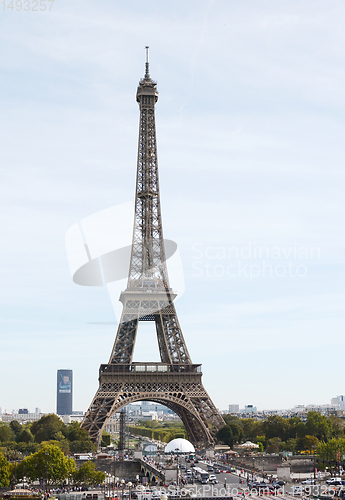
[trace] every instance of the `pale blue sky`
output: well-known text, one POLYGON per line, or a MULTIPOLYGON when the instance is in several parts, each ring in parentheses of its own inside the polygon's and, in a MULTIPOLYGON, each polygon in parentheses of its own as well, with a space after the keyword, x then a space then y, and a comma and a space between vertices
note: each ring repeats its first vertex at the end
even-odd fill
MULTIPOLYGON (((343 372, 344 334, 344 156, 345 5, 342 0, 236 1, 126 1, 55 0, 50 12, 0 11, 1 181, 1 377, 0 406, 9 410, 24 407, 55 411, 56 369, 69 368, 74 370, 74 408, 86 410, 96 390, 99 365, 108 361, 117 326, 91 324, 115 321, 107 289, 79 287, 72 282, 67 262, 64 238, 69 227, 90 214, 134 199, 139 111, 135 98, 137 83, 144 73, 145 45, 150 45, 150 69, 160 91, 156 114, 164 235, 178 243, 185 275, 185 292, 177 304, 179 318, 193 362, 203 364, 205 386, 218 408, 225 409, 230 403, 253 404, 260 408, 284 408, 303 403, 329 403, 331 397, 345 392, 343 372), (263 275, 264 265, 271 265, 274 273, 287 273, 283 277, 263 275), (236 274, 243 265, 251 266, 255 277, 236 274), (299 267, 300 276, 288 276, 299 267)), ((153 335, 145 326, 140 329, 135 359, 152 360, 145 341, 153 335)))

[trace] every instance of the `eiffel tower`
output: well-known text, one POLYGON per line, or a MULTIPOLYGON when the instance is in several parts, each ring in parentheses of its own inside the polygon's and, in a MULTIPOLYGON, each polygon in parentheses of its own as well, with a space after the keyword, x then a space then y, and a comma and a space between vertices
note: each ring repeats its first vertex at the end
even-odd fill
POLYGON ((101 364, 99 372, 99 387, 83 420, 82 427, 88 431, 92 440, 99 444, 103 428, 111 415, 129 403, 146 400, 162 404, 174 411, 181 419, 186 428, 189 440, 197 445, 211 446, 214 442, 214 433, 226 424, 203 387, 202 380, 201 364, 193 364, 186 346, 173 301, 176 295, 170 288, 166 264, 166 255, 163 238, 160 202, 155 122, 155 105, 158 99, 157 83, 152 80, 149 74, 148 47, 146 53, 145 77, 139 81, 136 97, 140 110, 140 121, 136 188, 134 229, 127 289, 120 294, 120 300, 124 305, 115 341, 108 364, 101 364), (144 363, 132 362, 133 353, 139 321, 155 321, 161 363, 144 363))

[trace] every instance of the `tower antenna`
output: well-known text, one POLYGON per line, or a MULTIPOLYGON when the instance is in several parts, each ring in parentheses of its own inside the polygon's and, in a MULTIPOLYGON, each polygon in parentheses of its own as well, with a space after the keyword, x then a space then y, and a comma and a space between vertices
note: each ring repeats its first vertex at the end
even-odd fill
POLYGON ((149 46, 147 46, 145 47, 146 51, 146 62, 145 66, 146 70, 145 73, 145 78, 150 78, 149 71, 149 46))

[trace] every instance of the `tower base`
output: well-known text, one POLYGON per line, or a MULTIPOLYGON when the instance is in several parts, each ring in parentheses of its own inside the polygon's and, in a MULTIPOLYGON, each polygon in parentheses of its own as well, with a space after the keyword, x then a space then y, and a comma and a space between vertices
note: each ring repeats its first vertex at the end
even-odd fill
POLYGON ((111 415, 130 403, 146 400, 159 403, 173 410, 181 419, 187 431, 188 439, 197 446, 212 446, 214 442, 214 435, 225 423, 203 386, 201 379, 201 365, 172 365, 161 363, 132 363, 131 365, 117 364, 101 365, 99 373, 99 387, 81 425, 90 435, 91 439, 99 445, 103 428, 111 415))

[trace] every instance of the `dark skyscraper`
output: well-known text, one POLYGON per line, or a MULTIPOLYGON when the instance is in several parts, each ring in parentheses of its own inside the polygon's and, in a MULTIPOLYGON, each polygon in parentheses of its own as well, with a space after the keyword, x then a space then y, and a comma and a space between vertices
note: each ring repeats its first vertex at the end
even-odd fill
POLYGON ((73 378, 73 374, 72 370, 66 370, 62 369, 57 371, 57 415, 68 415, 72 414, 72 392, 73 378))

